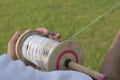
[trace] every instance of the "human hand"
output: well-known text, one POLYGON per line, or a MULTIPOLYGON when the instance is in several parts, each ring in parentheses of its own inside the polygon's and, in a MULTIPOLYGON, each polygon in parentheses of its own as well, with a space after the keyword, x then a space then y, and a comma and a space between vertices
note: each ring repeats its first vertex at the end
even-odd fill
MULTIPOLYGON (((16 55, 15 48, 16 43, 18 39, 24 31, 17 31, 9 41, 8 44, 8 48, 7 52, 13 60, 17 60, 18 59, 16 55)), ((59 39, 61 36, 59 33, 51 32, 46 28, 42 27, 38 28, 35 30, 46 36, 47 37, 54 39, 59 39)), ((26 29, 26 31, 27 31, 27 30, 26 29)))

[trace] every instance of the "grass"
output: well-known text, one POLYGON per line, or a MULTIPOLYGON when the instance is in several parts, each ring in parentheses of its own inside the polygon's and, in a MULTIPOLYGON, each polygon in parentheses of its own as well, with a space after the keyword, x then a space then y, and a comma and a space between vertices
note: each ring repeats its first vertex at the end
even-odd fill
MULTIPOLYGON (((44 26, 46 27, 52 31, 60 32, 62 35, 62 39, 63 41, 69 38, 74 34, 80 30, 85 26, 102 14, 105 12, 120 1, 118 0, 25 0, 0 0, 0 53, 6 53, 7 51, 7 45, 8 41, 12 36, 15 32, 17 30, 34 29, 40 26, 44 26)), ((98 70, 103 61, 116 32, 118 31, 120 24, 120 6, 119 6, 106 15, 88 28, 83 31, 73 38, 71 39, 77 42, 82 48, 84 50, 85 60, 85 66, 95 70, 98 70)))

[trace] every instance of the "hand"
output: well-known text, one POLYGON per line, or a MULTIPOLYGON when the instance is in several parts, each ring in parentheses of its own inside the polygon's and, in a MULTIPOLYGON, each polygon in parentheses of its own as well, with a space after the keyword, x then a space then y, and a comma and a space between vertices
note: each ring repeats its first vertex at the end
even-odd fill
MULTIPOLYGON (((21 35, 23 32, 24 31, 17 31, 9 41, 8 44, 8 53, 13 60, 17 60, 18 59, 16 55, 15 48, 16 43, 18 39, 21 35)), ((35 30, 46 36, 47 37, 54 39, 59 39, 61 36, 59 33, 51 32, 47 29, 43 27, 39 27, 41 28, 38 28, 35 30)))

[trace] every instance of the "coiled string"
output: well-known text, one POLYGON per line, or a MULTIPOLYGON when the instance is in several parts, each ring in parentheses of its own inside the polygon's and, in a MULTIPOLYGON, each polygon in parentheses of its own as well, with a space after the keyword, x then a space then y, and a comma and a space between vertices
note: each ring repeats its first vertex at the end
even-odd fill
POLYGON ((33 63, 37 66, 44 69, 48 63, 47 64, 48 61, 47 60, 50 54, 51 56, 53 51, 60 43, 59 42, 51 39, 49 39, 45 37, 38 35, 34 34, 36 35, 32 35, 27 38, 23 43, 22 45, 22 49, 20 50, 22 50, 22 54, 24 58, 33 63))

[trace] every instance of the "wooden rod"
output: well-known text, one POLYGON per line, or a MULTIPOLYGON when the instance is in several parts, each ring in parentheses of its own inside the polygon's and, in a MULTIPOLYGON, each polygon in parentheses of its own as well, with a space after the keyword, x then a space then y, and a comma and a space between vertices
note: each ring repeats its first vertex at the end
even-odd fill
POLYGON ((83 66, 72 61, 70 63, 69 61, 68 67, 75 70, 88 74, 88 75, 97 80, 106 80, 107 77, 104 75, 100 73, 87 68, 83 66))

